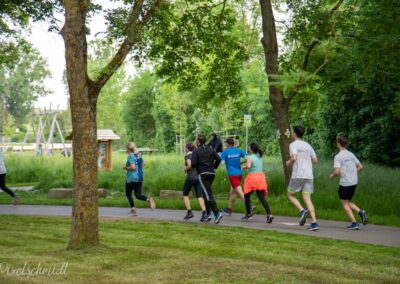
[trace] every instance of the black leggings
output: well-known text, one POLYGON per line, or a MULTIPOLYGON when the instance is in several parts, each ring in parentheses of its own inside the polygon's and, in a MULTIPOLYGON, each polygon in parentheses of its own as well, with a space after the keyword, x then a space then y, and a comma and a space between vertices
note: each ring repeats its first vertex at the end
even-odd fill
POLYGON ((213 195, 211 186, 215 177, 215 174, 210 174, 204 173, 199 175, 199 180, 203 191, 203 195, 205 203, 207 213, 211 213, 211 209, 216 216, 219 213, 216 202, 213 195))
POLYGON ((6 186, 5 182, 6 174, 0 174, 0 187, 1 189, 12 197, 14 198, 15 196, 15 194, 6 186))
POLYGON ((126 192, 126 196, 128 200, 130 207, 133 208, 134 206, 134 202, 132 197, 132 193, 134 190, 135 196, 138 200, 147 201, 148 199, 148 197, 142 194, 142 183, 140 182, 128 182, 127 181, 125 190, 126 192))
MULTIPOLYGON (((259 199, 263 206, 266 211, 267 215, 270 215, 271 213, 269 205, 265 198, 264 191, 262 190, 255 190, 259 199)), ((245 202, 247 214, 250 215, 251 213, 251 207, 250 198, 252 194, 255 191, 248 192, 250 193, 245 194, 245 202)))

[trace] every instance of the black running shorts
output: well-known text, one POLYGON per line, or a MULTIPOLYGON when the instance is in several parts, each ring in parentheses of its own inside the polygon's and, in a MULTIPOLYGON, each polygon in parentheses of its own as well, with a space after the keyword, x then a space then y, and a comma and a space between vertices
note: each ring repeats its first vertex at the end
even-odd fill
POLYGON ((183 186, 183 196, 188 196, 190 191, 192 187, 194 188, 196 197, 198 198, 202 197, 202 189, 200 184, 198 180, 191 178, 186 178, 185 182, 183 186))
POLYGON ((347 186, 341 186, 340 184, 339 188, 338 193, 340 199, 343 200, 352 200, 353 196, 354 196, 357 185, 347 186))

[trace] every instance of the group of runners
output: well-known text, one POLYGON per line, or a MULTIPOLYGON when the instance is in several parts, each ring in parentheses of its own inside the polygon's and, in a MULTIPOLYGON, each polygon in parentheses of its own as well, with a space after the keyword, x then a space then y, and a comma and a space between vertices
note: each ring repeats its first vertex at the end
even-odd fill
MULTIPOLYGON (((245 205, 246 213, 242 220, 251 220, 253 216, 255 207, 251 205, 251 196, 255 192, 266 213, 266 222, 271 223, 274 218, 267 200, 268 188, 263 168, 263 154, 259 146, 255 143, 251 143, 246 152, 236 147, 234 138, 228 138, 225 142, 226 147, 223 151, 223 144, 216 134, 212 132, 210 141, 206 145, 206 136, 201 134, 197 135, 196 146, 191 143, 185 145, 184 169, 186 176, 183 186, 183 199, 187 212, 183 219, 187 220, 194 217, 190 202, 189 193, 193 189, 202 211, 200 222, 208 222, 212 220, 216 225, 220 222, 224 214, 231 216, 234 202, 238 195, 245 205), (225 165, 230 183, 230 195, 228 207, 219 210, 213 193, 212 186, 215 176, 215 172, 222 161, 225 165), (243 170, 248 171, 242 187, 243 170)), ((311 223, 307 230, 314 231, 319 229, 314 207, 311 198, 314 191, 313 176, 313 164, 317 163, 317 156, 311 145, 303 140, 305 129, 301 126, 294 126, 293 131, 294 142, 290 144, 290 158, 286 163, 287 167, 292 167, 292 175, 287 190, 288 199, 299 211, 299 225, 304 227, 307 217, 311 216, 311 223), (296 196, 297 193, 302 193, 305 208, 296 196)), ((347 229, 358 230, 360 226, 354 216, 353 211, 359 214, 363 225, 368 224, 367 210, 362 210, 352 201, 358 182, 358 172, 362 170, 362 165, 355 155, 346 149, 347 139, 340 135, 336 141, 339 152, 334 159, 333 171, 329 178, 340 177, 338 194, 343 207, 351 222, 347 229)), ((134 191, 137 199, 147 201, 153 210, 156 206, 153 198, 142 195, 143 169, 143 159, 136 151, 134 143, 129 143, 127 148, 128 160, 124 168, 127 172, 126 193, 131 209, 131 213, 137 215, 132 198, 132 191, 134 191)))
MULTIPOLYGON (((255 143, 251 143, 246 152, 236 147, 234 138, 228 138, 225 142, 226 147, 223 151, 223 144, 214 132, 206 145, 206 136, 201 134, 197 135, 196 146, 191 143, 185 145, 184 169, 186 176, 183 186, 183 198, 187 211, 183 219, 187 220, 194 217, 188 195, 193 187, 202 212, 200 222, 208 222, 212 220, 216 225, 220 222, 224 214, 231 215, 234 202, 238 194, 245 206, 246 213, 242 220, 251 220, 253 216, 255 207, 251 205, 251 196, 255 192, 266 213, 266 222, 271 223, 274 218, 266 198, 268 194, 268 188, 262 160, 263 154, 259 146, 255 143), (230 196, 227 208, 218 209, 212 188, 216 170, 223 160, 225 165, 230 183, 230 196), (243 170, 248 171, 242 189, 242 182, 243 170)), ((313 176, 313 164, 317 163, 317 156, 311 145, 303 140, 305 129, 301 126, 294 126, 293 131, 294 142, 290 144, 290 158, 286 163, 287 167, 292 167, 292 175, 287 190, 288 199, 299 211, 299 225, 303 226, 306 222, 307 217, 311 216, 311 223, 308 229, 314 231, 319 229, 314 207, 311 197, 314 191, 313 176), (296 196, 297 193, 302 193, 305 208, 296 196)), ((352 201, 358 182, 358 172, 362 170, 362 165, 355 155, 346 149, 347 139, 340 135, 336 141, 339 152, 335 157, 331 179, 340 176, 338 195, 344 210, 352 223, 347 228, 353 230, 358 230, 360 226, 352 212, 357 212, 364 226, 369 222, 366 210, 362 210, 352 201)), ((139 200, 146 201, 153 210, 156 206, 154 199, 142 193, 144 161, 133 142, 127 144, 128 157, 123 169, 127 171, 125 191, 130 208, 130 214, 137 215, 132 194, 139 200)), ((14 205, 19 204, 19 197, 5 185, 6 171, 3 155, 0 151, 0 188, 13 198, 14 205)))

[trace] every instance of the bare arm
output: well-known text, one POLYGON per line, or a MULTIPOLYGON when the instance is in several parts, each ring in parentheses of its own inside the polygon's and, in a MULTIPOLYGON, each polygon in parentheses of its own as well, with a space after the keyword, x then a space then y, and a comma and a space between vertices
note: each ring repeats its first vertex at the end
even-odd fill
POLYGON ((336 176, 340 175, 340 168, 334 168, 334 170, 330 176, 331 179, 335 178, 336 176))
POLYGON ((186 161, 186 165, 184 170, 186 171, 184 172, 188 172, 188 171, 192 170, 192 163, 190 159, 187 159, 186 161))
POLYGON ((288 167, 294 164, 297 160, 297 156, 296 154, 292 154, 290 159, 286 161, 286 166, 288 166, 288 167))
POLYGON ((318 161, 316 157, 312 158, 311 157, 312 164, 316 164, 318 161))
POLYGON ((129 167, 125 166, 124 165, 124 169, 128 171, 132 171, 135 170, 136 167, 135 164, 131 164, 129 167))
POLYGON ((356 164, 357 170, 359 173, 363 168, 363 167, 361 163, 357 163, 359 164, 356 164))
POLYGON ((247 159, 246 164, 246 166, 242 169, 246 169, 249 170, 250 169, 252 164, 252 160, 251 159, 247 159))

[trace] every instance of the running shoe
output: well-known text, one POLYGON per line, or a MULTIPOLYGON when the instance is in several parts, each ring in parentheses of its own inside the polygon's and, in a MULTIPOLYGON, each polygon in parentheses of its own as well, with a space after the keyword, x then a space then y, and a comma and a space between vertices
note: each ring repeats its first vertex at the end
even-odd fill
POLYGON ((368 217, 367 212, 366 210, 360 210, 359 215, 361 217, 362 223, 364 226, 367 225, 368 221, 368 217))
POLYGON ((20 200, 18 196, 16 194, 13 199, 13 203, 14 207, 15 207, 20 204, 20 200))
POLYGON ((267 219, 266 222, 268 223, 272 223, 272 222, 274 218, 275 217, 271 215, 267 215, 267 219))
POLYGON ((300 213, 300 219, 299 224, 300 226, 304 226, 305 222, 306 224, 306 219, 308 214, 308 210, 307 209, 303 209, 300 213))
POLYGON ((352 230, 359 230, 359 224, 357 223, 351 223, 348 227, 347 225, 347 229, 352 230))
POLYGON ((135 209, 131 209, 131 210, 128 214, 132 215, 133 216, 137 216, 137 213, 135 209))
POLYGON ((156 204, 154 199, 155 198, 152 197, 148 198, 148 202, 151 209, 152 210, 154 210, 156 208, 156 204))
POLYGON ((232 209, 230 208, 222 208, 222 211, 229 216, 231 216, 232 212, 232 209))
POLYGON ((184 218, 186 220, 190 219, 194 217, 193 213, 191 211, 187 211, 187 213, 184 218))
POLYGON ((314 222, 316 223, 311 223, 310 228, 309 226, 308 230, 313 231, 315 231, 319 229, 319 227, 318 223, 314 222))
POLYGON ((212 220, 212 218, 211 213, 207 213, 206 217, 205 218, 205 222, 208 222, 212 220))
POLYGON ((223 216, 221 212, 219 212, 215 215, 214 220, 214 224, 219 224, 223 216))
POLYGON ((202 215, 201 219, 198 221, 202 222, 206 222, 205 221, 207 218, 207 214, 203 212, 202 215))
POLYGON ((246 214, 245 216, 241 218, 243 221, 251 220, 254 218, 250 215, 248 215, 246 214))

